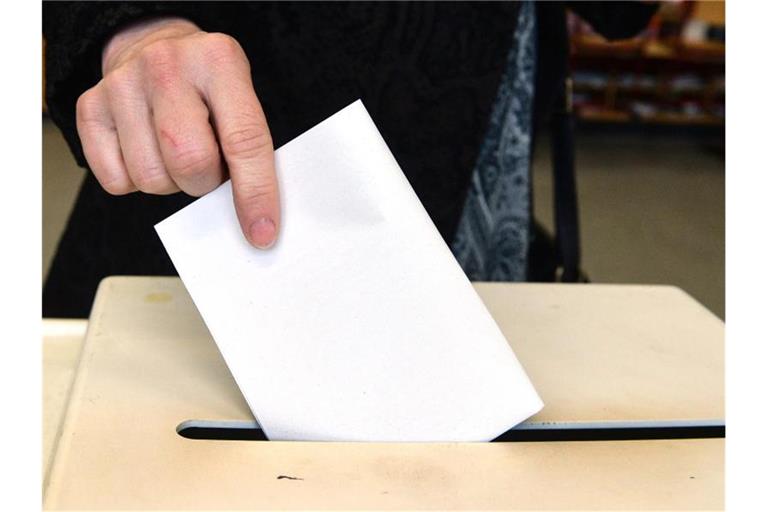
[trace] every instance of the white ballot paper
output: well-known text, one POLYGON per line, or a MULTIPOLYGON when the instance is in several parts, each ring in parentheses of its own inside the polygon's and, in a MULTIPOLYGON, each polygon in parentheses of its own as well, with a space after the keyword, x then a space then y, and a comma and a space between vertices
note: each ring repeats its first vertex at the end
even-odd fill
POLYGON ((236 218, 230 181, 156 225, 157 232, 259 424, 270 440, 359 441, 489 441, 540 410, 543 404, 504 337, 430 219, 367 112, 358 100, 277 150, 275 156, 281 196, 282 220, 278 241, 269 251, 255 249, 246 242, 236 218))

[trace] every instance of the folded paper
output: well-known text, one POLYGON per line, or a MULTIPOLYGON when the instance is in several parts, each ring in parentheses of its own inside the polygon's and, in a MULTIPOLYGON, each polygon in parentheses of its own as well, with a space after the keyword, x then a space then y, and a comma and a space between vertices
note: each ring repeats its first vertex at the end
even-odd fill
POLYGON ((430 219, 361 102, 357 101, 277 150, 275 156, 281 196, 282 225, 277 243, 267 251, 252 248, 245 240, 235 214, 230 181, 159 223, 155 228, 255 416, 270 440, 412 441, 482 441, 492 439, 538 411, 543 405, 507 342, 430 219))

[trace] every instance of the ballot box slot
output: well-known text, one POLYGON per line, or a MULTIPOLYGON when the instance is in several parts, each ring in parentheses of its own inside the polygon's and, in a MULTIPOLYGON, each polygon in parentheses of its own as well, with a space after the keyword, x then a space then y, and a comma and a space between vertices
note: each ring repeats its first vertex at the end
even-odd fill
MULTIPOLYGON (((697 421, 648 421, 601 423, 525 423, 507 431, 490 442, 526 442, 636 440, 725 438, 725 423, 720 420, 699 420, 697 421)), ((180 436, 188 439, 202 440, 269 441, 256 421, 222 421, 190 420, 180 423, 176 429, 180 436)))
POLYGON ((646 440, 659 439, 684 439, 721 438, 725 437, 725 426, 688 426, 624 427, 575 428, 571 429, 512 429, 497 437, 491 442, 576 441, 646 440))

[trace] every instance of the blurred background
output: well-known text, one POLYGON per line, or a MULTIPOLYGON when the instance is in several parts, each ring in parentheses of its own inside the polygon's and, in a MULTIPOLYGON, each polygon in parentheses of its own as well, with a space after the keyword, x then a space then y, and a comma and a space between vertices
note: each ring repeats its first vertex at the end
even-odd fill
MULTIPOLYGON (((608 44, 575 16, 569 18, 571 46, 572 104, 575 117, 575 162, 581 233, 582 266, 591 282, 669 284, 681 287, 723 319, 725 308, 725 2, 664 1, 649 27, 638 38, 608 44)), ((62 136, 43 110, 43 280, 46 275, 85 172, 77 166, 62 136)), ((550 233, 554 230, 552 169, 549 137, 543 133, 539 134, 532 165, 535 217, 550 233)))
MULTIPOLYGON (((724 1, 688 2, 663 2, 647 30, 634 40, 607 43, 574 15, 569 16, 574 111, 576 119, 575 142, 575 164, 581 228, 582 266, 592 282, 668 284, 679 286, 723 319, 725 308, 725 5, 724 1)), ((535 217, 549 229, 553 230, 552 180, 549 148, 545 139, 536 149, 533 166, 535 217)))

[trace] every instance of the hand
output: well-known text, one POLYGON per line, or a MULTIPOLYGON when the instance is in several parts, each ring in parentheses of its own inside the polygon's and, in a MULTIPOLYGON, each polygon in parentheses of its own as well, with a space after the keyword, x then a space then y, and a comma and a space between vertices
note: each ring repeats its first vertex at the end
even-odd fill
POLYGON ((119 195, 137 191, 154 194, 170 194, 180 190, 194 196, 200 196, 216 188, 229 172, 236 210, 244 236, 254 247, 267 248, 274 243, 279 226, 280 212, 272 142, 265 117, 252 85, 249 62, 240 45, 228 35, 202 32, 195 24, 182 19, 165 18, 136 25, 116 34, 105 47, 102 60, 103 79, 77 101, 77 127, 86 159, 102 187, 111 194, 119 195))

